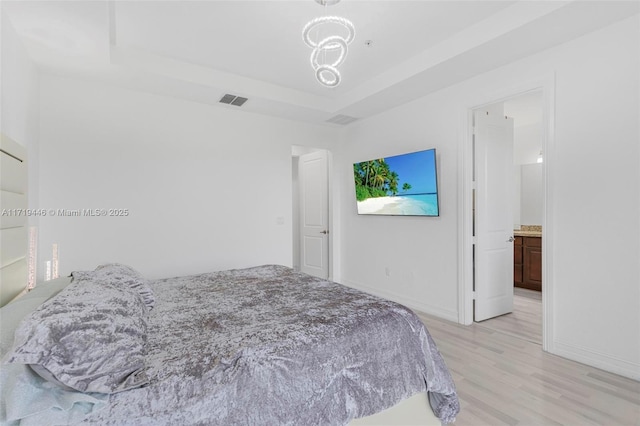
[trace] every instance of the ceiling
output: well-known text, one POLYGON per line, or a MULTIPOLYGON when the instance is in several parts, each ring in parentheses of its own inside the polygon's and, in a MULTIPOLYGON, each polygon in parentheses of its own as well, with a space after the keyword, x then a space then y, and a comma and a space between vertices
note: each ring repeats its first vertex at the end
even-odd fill
POLYGON ((312 0, 155 1, 151 0, 125 1, 4 1, 1 6, 36 64, 45 71, 230 108, 238 107, 218 104, 225 92, 249 98, 241 110, 315 123, 323 123, 339 114, 357 118, 368 117, 481 73, 564 42, 637 13, 640 9, 638 1, 491 1, 475 0, 459 1, 345 0, 333 6, 323 6, 312 0), (316 82, 309 60, 311 50, 302 42, 301 29, 312 18, 328 14, 342 16, 354 22, 356 37, 341 68, 342 82, 337 88, 325 88, 316 82))

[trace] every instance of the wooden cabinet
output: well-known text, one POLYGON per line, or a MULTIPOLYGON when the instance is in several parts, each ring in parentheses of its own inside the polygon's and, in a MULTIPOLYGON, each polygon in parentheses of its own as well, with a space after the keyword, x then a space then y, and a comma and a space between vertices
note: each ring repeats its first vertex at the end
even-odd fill
POLYGON ((523 237, 519 236, 515 238, 514 251, 514 286, 534 290, 541 291, 542 287, 542 250, 540 237, 523 237))
POLYGON ((535 237, 524 237, 523 264, 523 287, 534 290, 541 291, 542 277, 542 257, 541 238, 535 237))
POLYGON ((514 285, 519 287, 523 280, 523 237, 516 235, 514 243, 514 285))

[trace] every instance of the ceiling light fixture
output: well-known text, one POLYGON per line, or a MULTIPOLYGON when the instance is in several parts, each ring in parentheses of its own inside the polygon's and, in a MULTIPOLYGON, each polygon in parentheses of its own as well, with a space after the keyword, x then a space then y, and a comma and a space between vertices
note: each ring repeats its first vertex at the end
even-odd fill
MULTIPOLYGON (((310 59, 311 65, 315 72, 316 78, 320 83, 328 87, 335 87, 341 82, 341 76, 337 67, 343 63, 346 57, 348 49, 348 45, 352 42, 355 36, 355 29, 352 23, 347 19, 335 16, 325 16, 316 18, 307 23, 303 29, 303 39, 306 45, 313 49, 310 59), (346 36, 337 34, 324 37, 320 34, 336 29, 336 27, 343 27, 347 32, 346 36), (317 42, 311 38, 311 34, 313 29, 316 29, 315 34, 317 42)), ((314 0, 324 6, 332 5, 337 3, 341 0, 314 0)))

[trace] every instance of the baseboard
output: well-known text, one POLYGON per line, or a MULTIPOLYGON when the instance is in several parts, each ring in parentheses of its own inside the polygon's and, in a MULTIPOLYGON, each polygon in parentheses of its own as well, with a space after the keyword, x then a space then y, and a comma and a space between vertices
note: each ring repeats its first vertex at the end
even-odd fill
POLYGON ((585 348, 556 341, 553 341, 553 347, 549 352, 562 357, 575 361, 603 370, 626 377, 636 380, 640 380, 640 365, 635 363, 624 360, 602 353, 585 348))
POLYGON ((443 309, 439 307, 417 302, 402 295, 387 291, 372 288, 363 284, 350 280, 344 280, 343 284, 354 288, 401 304, 413 310, 423 313, 431 315, 457 323, 458 323, 458 312, 443 309))

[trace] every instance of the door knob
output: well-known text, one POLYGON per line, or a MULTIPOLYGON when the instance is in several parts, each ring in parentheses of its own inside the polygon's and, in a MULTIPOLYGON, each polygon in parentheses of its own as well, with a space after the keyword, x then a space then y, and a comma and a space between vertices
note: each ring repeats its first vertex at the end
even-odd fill
POLYGON ((329 233, 328 230, 324 230, 319 233, 326 235, 329 233))

